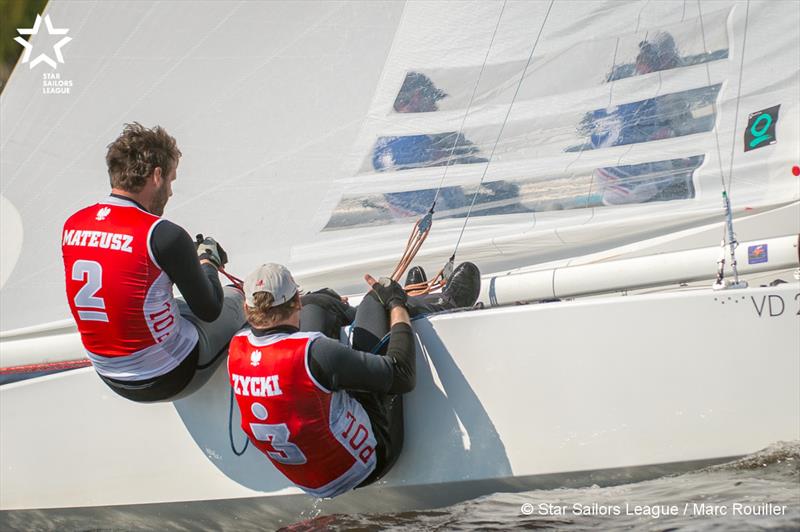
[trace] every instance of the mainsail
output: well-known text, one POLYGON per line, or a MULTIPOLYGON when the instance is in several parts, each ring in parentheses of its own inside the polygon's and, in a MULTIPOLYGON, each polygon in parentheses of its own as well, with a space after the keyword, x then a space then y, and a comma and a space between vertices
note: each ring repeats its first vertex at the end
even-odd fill
MULTIPOLYGON (((796 9, 785 6, 741 3, 612 3, 543 2, 535 3, 488 3, 457 11, 452 4, 433 5, 413 3, 407 6, 359 141, 351 153, 351 170, 334 182, 333 208, 320 211, 326 229, 312 244, 295 246, 292 258, 322 275, 332 267, 393 255, 401 230, 388 226, 421 217, 437 198, 436 229, 426 243, 427 256, 442 261, 453 252, 466 216, 471 216, 459 253, 493 269, 574 256, 720 219, 721 190, 731 189, 738 212, 770 208, 798 199, 798 184, 790 169, 798 154, 797 104, 791 95, 798 85, 798 65, 792 37, 780 30, 779 9, 796 9), (747 114, 780 104, 781 141, 759 155, 743 151, 747 114), (357 253, 366 246, 370 255, 357 253)), ((791 233, 796 226, 774 230, 791 233)))
MULTIPOLYGON (((175 135, 184 154, 167 216, 190 230, 214 235, 230 250, 230 271, 245 272, 264 260, 288 262, 308 287, 324 284, 359 292, 362 271, 385 274, 398 257, 411 225, 437 199, 435 228, 417 260, 436 269, 452 252, 470 211, 458 258, 476 261, 487 272, 582 254, 721 219, 720 192, 729 190, 736 213, 760 211, 796 201, 800 194, 791 166, 799 160, 798 101, 797 4, 790 2, 422 2, 398 3, 322 2, 314 5, 272 2, 203 4, 171 2, 81 3, 52 1, 46 13, 73 36, 57 73, 74 83, 69 94, 43 94, 40 68, 19 64, 1 97, 2 115, 2 331, 68 318, 58 251, 61 223, 72 210, 105 194, 104 148, 126 122, 160 123, 175 135), (774 142, 745 152, 743 139, 750 114, 774 107, 774 142), (162 39, 148 38, 165 26, 174 29, 162 39)), ((776 234, 795 232, 796 228, 776 228, 776 234)))

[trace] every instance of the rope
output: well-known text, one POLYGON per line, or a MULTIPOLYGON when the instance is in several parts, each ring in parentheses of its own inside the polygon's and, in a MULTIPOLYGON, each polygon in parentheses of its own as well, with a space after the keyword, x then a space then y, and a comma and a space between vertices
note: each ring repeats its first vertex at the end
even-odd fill
MULTIPOLYGON (((459 140, 462 136, 465 123, 471 109, 495 40, 506 5, 506 1, 504 0, 480 70, 463 117, 453 142, 429 211, 424 217, 417 221, 413 227, 402 256, 391 275, 392 280, 399 281, 415 257, 430 232, 435 207, 449 168, 452 157, 459 140)), ((443 287, 452 273, 455 254, 453 254, 448 261, 430 281, 407 286, 406 289, 410 295, 422 295, 443 287)))
POLYGON ((220 267, 219 272, 229 279, 236 288, 243 291, 243 281, 237 277, 227 272, 224 268, 220 267))
POLYGON ((415 223, 407 242, 404 252, 390 277, 395 281, 399 281, 423 244, 429 233, 432 225, 433 208, 432 206, 428 213, 422 218, 415 223))
MULTIPOLYGON (((225 271, 224 266, 218 266, 218 272, 223 274, 227 278, 231 281, 236 288, 243 291, 243 281, 237 277, 225 271)), ((195 240, 196 246, 201 245, 205 239, 204 235, 201 233, 196 235, 195 240)))
POLYGON ((233 440, 233 436, 232 421, 233 413, 234 395, 233 388, 231 388, 230 393, 229 413, 228 420, 228 427, 230 446, 233 453, 237 456, 242 456, 248 448, 249 442, 249 438, 246 438, 245 443, 241 451, 237 451, 233 440))
POLYGON ((37 372, 63 370, 73 369, 90 366, 91 362, 87 359, 81 359, 79 360, 74 360, 22 365, 0 368, 0 375, 37 372))
POLYGON ((408 295, 413 296, 423 295, 442 288, 446 285, 452 275, 454 267, 455 255, 451 255, 451 256, 442 268, 437 273, 433 278, 428 281, 406 285, 404 288, 408 294, 408 295))
MULTIPOLYGON (((385 334, 381 339, 369 352, 373 354, 378 354, 383 347, 383 346, 387 344, 390 339, 391 335, 391 331, 385 334)), ((410 321, 413 322, 423 318, 427 317, 429 313, 422 313, 410 318, 410 321)))

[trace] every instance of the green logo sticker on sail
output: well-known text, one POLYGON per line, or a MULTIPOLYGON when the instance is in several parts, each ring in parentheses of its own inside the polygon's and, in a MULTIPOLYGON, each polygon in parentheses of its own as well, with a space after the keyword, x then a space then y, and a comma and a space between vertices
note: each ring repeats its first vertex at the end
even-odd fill
POLYGON ((745 131, 744 144, 744 152, 771 145, 777 142, 775 131, 775 126, 777 122, 780 105, 749 114, 747 127, 745 131))

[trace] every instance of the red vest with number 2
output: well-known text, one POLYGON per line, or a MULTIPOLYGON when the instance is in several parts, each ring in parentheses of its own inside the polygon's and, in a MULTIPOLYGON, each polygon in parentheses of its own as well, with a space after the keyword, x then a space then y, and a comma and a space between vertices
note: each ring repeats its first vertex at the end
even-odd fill
POLYGON ((246 330, 233 337, 229 350, 228 368, 229 376, 241 414, 241 426, 253 444, 266 455, 283 475, 306 492, 317 497, 333 497, 356 487, 374 470, 376 463, 375 448, 376 442, 369 419, 361 404, 344 391, 329 391, 314 380, 307 366, 308 348, 314 339, 323 336, 318 333, 277 334, 259 337, 246 330))
POLYGON ((62 233, 62 253, 64 261, 67 298, 84 345, 98 372, 112 378, 141 379, 157 376, 168 372, 187 356, 197 342, 197 331, 179 314, 172 290, 173 283, 151 256, 149 240, 152 230, 162 219, 141 209, 130 201, 111 197, 101 203, 79 210, 66 221, 62 233))

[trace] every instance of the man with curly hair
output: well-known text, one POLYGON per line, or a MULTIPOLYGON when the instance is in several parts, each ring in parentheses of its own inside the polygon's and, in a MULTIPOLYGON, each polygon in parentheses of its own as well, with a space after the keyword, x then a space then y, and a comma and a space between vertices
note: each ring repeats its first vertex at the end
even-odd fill
POLYGON ((79 210, 65 221, 62 236, 62 252, 65 269, 67 298, 88 356, 102 380, 119 395, 138 402, 174 400, 192 393, 207 380, 224 357, 230 338, 244 323, 242 292, 232 287, 221 287, 217 271, 227 263, 227 255, 220 245, 209 237, 197 245, 184 229, 161 217, 172 192, 181 153, 174 138, 159 126, 147 128, 138 123, 127 124, 118 138, 108 146, 106 158, 112 193, 97 203, 79 210), (184 299, 173 298, 173 283, 180 291, 184 299))

